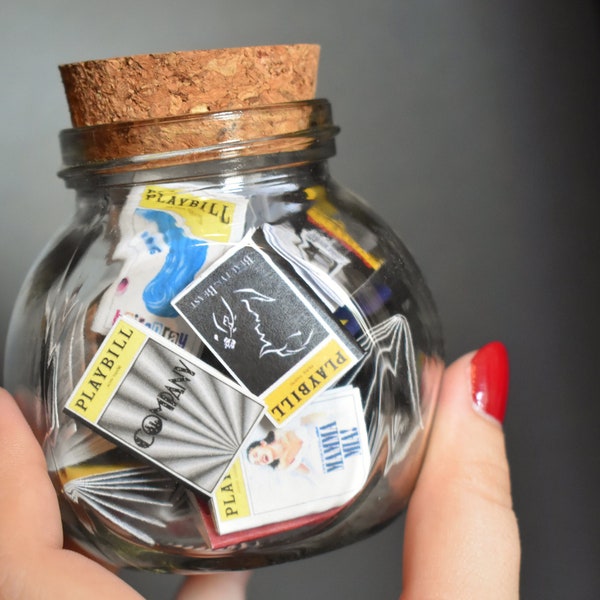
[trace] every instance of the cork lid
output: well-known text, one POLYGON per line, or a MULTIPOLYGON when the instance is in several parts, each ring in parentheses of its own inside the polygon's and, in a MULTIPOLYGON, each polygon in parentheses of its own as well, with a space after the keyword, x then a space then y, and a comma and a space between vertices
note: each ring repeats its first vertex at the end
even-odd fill
POLYGON ((149 54, 89 61, 63 65, 59 67, 66 93, 73 126, 82 127, 238 109, 311 99, 315 95, 319 54, 319 45, 299 44, 174 52, 162 54, 149 54))

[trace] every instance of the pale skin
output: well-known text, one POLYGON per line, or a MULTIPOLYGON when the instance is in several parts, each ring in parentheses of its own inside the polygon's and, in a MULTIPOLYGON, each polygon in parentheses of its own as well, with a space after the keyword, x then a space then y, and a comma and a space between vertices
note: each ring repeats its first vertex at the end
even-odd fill
MULTIPOLYGON (((425 462, 407 512, 403 556, 403 591, 400 600, 515 600, 519 593, 520 544, 517 523, 512 507, 508 464, 506 458, 503 432, 500 424, 474 411, 470 395, 469 367, 472 355, 465 355, 447 368, 443 380, 439 405, 425 462)), ((79 553, 65 549, 56 496, 47 474, 42 452, 16 404, 7 392, 0 390, 0 562, 0 600, 42 600, 51 598, 101 600, 108 598, 126 600, 141 599, 140 595, 109 570, 79 553)), ((177 600, 238 600, 244 598, 248 573, 189 576, 178 595, 177 600)))
MULTIPOLYGON (((274 441, 269 444, 264 440, 261 440, 259 445, 251 450, 248 455, 250 462, 256 465, 262 465, 267 466, 279 459, 278 469, 287 469, 294 461, 303 444, 302 440, 296 435, 294 431, 289 431, 279 435, 276 434, 274 441)), ((309 469, 305 464, 301 463, 294 468, 301 473, 309 474, 309 469)))

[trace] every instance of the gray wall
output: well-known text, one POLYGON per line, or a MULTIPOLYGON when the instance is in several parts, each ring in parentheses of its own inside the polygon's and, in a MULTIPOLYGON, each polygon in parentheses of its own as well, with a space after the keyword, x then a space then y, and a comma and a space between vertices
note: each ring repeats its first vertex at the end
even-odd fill
MULTIPOLYGON (((516 507, 524 540, 523 598, 593 598, 600 588, 598 508, 598 396, 594 381, 599 367, 597 287, 600 120, 600 16, 593 2, 382 0, 354 3, 341 0, 147 1, 5 0, 0 8, 1 137, 1 256, 0 335, 4 339, 12 303, 27 269, 50 235, 70 217, 73 197, 54 175, 60 164, 56 134, 70 123, 57 69, 59 63, 137 53, 275 43, 314 42, 322 44, 319 95, 329 98, 342 131, 332 169, 337 178, 370 201, 406 241, 424 270, 444 320, 449 358, 498 337, 506 342, 512 359, 512 389, 506 425, 516 507)), ((326 599, 395 598, 400 589, 402 519, 374 538, 326 556, 255 573, 249 598, 326 599)), ((165 598, 179 581, 175 576, 125 575, 149 598, 165 598)))

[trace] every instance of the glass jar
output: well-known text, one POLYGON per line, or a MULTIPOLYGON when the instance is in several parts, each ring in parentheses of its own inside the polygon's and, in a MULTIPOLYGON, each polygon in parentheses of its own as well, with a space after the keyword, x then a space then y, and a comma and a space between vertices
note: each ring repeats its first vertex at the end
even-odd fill
POLYGON ((229 111, 76 128, 62 131, 63 179, 77 193, 74 218, 49 246, 28 276, 15 306, 7 344, 5 378, 41 442, 60 503, 66 533, 93 555, 116 565, 171 572, 252 568, 307 556, 346 545, 382 528, 405 508, 423 458, 443 366, 440 326, 430 294, 414 261, 396 235, 362 201, 330 178, 327 161, 334 153, 335 128, 327 100, 314 100, 229 111), (121 393, 135 360, 126 363, 120 386, 106 395, 106 407, 119 402, 126 407, 108 423, 87 421, 84 405, 97 393, 116 359, 107 358, 121 326, 133 331, 183 365, 165 374, 161 353, 151 355, 138 370, 135 391, 121 393), (151 454, 178 410, 184 411, 184 400, 199 404, 218 427, 189 441, 178 429, 167 458, 151 454), (184 457, 204 472, 215 453, 202 453, 212 434, 218 449, 234 429, 237 437, 215 479, 197 486, 180 463, 184 457), (323 354, 311 373, 302 357, 318 343, 307 332, 314 321, 326 329, 326 339, 349 350, 332 361, 323 354), (273 358, 293 365, 284 369, 286 407, 295 409, 277 422, 276 408, 262 392, 272 382, 273 358), (192 372, 204 372, 216 397, 234 391, 236 406, 203 404, 207 383, 191 390, 192 372), (254 272, 242 276, 240 248, 254 252, 260 264, 254 272), (272 438, 288 451, 276 467, 267 465, 272 438), (291 454, 294 444, 308 448, 319 437, 319 451, 302 460, 291 454), (246 416, 236 401, 249 403, 251 416, 244 426, 231 423, 246 416), (204 313, 196 316, 189 290, 197 291, 196 304, 208 301, 204 313), (323 483, 321 471, 333 471, 339 483, 323 483), (136 442, 123 443, 122 424, 136 442), (154 140, 156 152, 147 152, 147 140, 154 140), (228 350, 239 352, 228 364, 228 350), (287 432, 302 428, 304 437, 287 432), (232 307, 234 291, 240 304, 232 307))

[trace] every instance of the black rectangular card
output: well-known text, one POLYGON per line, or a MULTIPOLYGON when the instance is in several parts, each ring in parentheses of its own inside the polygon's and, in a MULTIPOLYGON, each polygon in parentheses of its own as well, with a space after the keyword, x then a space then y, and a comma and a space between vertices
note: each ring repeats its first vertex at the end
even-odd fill
POLYGON ((311 399, 339 380, 363 356, 360 347, 348 337, 332 316, 302 287, 293 282, 249 236, 212 266, 173 300, 173 305, 236 379, 267 406, 269 416, 275 424, 282 424, 311 399))

